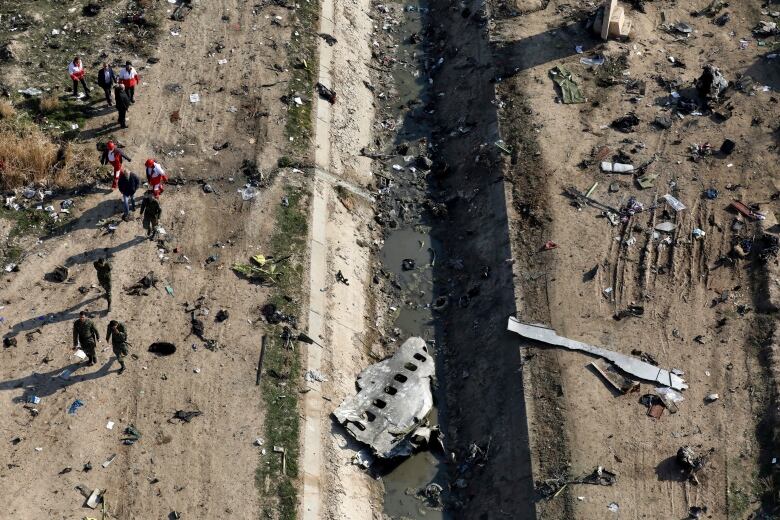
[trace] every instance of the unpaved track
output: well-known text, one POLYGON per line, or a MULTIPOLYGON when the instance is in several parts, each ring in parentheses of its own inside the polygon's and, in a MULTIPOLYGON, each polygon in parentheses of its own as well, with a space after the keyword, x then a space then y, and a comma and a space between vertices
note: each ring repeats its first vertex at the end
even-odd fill
POLYGON ((312 188, 310 251, 310 297, 309 332, 325 346, 308 345, 306 356, 307 369, 322 371, 330 380, 324 383, 307 383, 312 390, 304 396, 303 471, 303 492, 301 502, 301 517, 305 520, 328 518, 372 519, 382 515, 375 500, 376 486, 357 466, 351 465, 352 450, 344 450, 348 440, 333 425, 330 413, 343 397, 354 391, 354 376, 368 364, 366 342, 368 334, 366 288, 370 282, 369 249, 357 245, 356 238, 370 236, 365 224, 371 220, 373 211, 365 187, 371 180, 369 159, 359 157, 359 150, 368 143, 373 112, 369 109, 371 100, 361 80, 368 77, 365 64, 371 56, 367 43, 371 28, 366 0, 325 0, 322 4, 320 32, 334 35, 338 42, 332 47, 320 41, 318 81, 337 90, 337 104, 331 105, 319 98, 316 107, 315 147, 315 172, 312 188), (350 281, 348 286, 335 281, 335 273, 339 270, 350 281), (339 185, 344 187, 345 203, 340 200, 334 188, 339 185))
MULTIPOLYGON (((217 193, 205 194, 196 183, 170 188, 164 193, 162 225, 172 237, 170 260, 160 264, 156 245, 143 239, 139 221, 121 224, 113 235, 104 235, 97 227, 98 220, 118 213, 118 195, 104 190, 78 200, 70 232, 37 245, 18 274, 4 275, 0 290, 2 333, 17 332, 20 346, 0 352, 0 433, 4 443, 19 435, 23 441, 0 450, 0 500, 7 518, 81 518, 87 511, 74 485, 106 489, 109 513, 119 518, 164 518, 174 509, 187 518, 258 518, 260 508, 253 475, 261 458, 252 441, 263 433, 261 400, 254 382, 262 327, 256 323, 268 291, 238 279, 228 266, 265 250, 281 195, 281 178, 252 202, 242 202, 235 192, 244 180, 236 168, 244 158, 260 157, 262 164, 272 164, 282 146, 282 127, 243 120, 244 104, 261 95, 271 123, 283 120, 282 107, 277 101, 285 84, 262 90, 258 85, 286 79, 265 67, 282 61, 265 36, 282 44, 291 30, 270 25, 273 15, 286 16, 284 8, 270 7, 253 16, 253 1, 203 2, 182 25, 180 37, 164 36, 159 49, 160 63, 148 70, 138 69, 144 79, 130 113, 130 129, 118 134, 134 159, 130 166, 143 177, 143 158, 154 154, 175 178, 210 178, 217 193), (90 311, 102 335, 110 318, 127 322, 134 359, 128 359, 128 370, 119 377, 105 343, 100 344, 98 367, 83 368, 66 384, 50 377, 72 362, 70 339, 72 321, 80 310, 90 311), (114 255, 114 311, 107 317, 96 289, 83 296, 76 288, 97 283, 91 262, 106 249, 114 255), (217 340, 221 349, 212 353, 189 333, 189 318, 182 305, 204 295, 210 314, 204 318, 207 336, 217 340), (121 288, 134 282, 153 269, 163 281, 146 296, 123 296, 121 288), (42 279, 56 264, 69 264, 74 284, 52 284, 42 279), (170 340, 179 347, 175 355, 156 359, 145 348, 156 340, 170 340), (41 396, 40 415, 33 419, 18 400, 29 393, 41 396), (122 430, 132 422, 144 436, 134 447, 121 445, 122 430), (172 424, 166 421, 179 409, 204 412, 189 424, 172 424), (212 318, 221 307, 230 311, 230 320, 217 325, 212 318), (86 404, 74 416, 66 415, 67 408, 77 397, 86 404), (216 40, 226 45, 221 55, 205 56, 216 40), (211 145, 230 141, 229 149, 216 155, 211 145), (25 333, 38 327, 43 331, 28 344, 25 333), (170 262, 181 254, 192 260, 190 266, 170 262), (168 93, 165 84, 181 83, 182 92, 168 93), (160 153, 184 149, 184 156, 175 159, 160 153), (114 453, 118 456, 106 470, 99 465, 114 453), (202 102, 190 105, 188 95, 199 92, 202 102), (181 120, 172 124, 169 115, 178 109, 181 120), (246 84, 249 95, 230 94, 246 84), (95 469, 84 474, 81 467, 89 461, 95 469), (218 261, 205 265, 205 258, 216 253, 218 261), (116 423, 112 431, 105 428, 108 419, 116 423), (226 111, 230 105, 240 108, 237 114, 226 111), (221 57, 229 59, 225 66, 216 65, 221 57), (57 475, 68 466, 73 471, 57 475)), ((91 120, 82 136, 107 135, 113 116, 91 120)))

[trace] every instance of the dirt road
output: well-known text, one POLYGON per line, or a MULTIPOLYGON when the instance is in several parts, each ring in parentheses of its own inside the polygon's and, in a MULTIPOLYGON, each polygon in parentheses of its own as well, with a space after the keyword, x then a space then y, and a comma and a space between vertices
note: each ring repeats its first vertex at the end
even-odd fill
POLYGON ((181 184, 164 191, 162 226, 167 233, 166 253, 142 237, 140 221, 121 223, 108 235, 100 221, 119 214, 119 196, 104 187, 76 202, 74 221, 64 233, 33 246, 19 273, 5 274, 0 290, 3 334, 16 334, 19 345, 2 351, 0 422, 4 443, 19 438, 2 451, 1 497, 8 517, 82 517, 84 500, 74 486, 105 489, 109 513, 118 518, 165 518, 172 511, 181 512, 184 518, 257 518, 261 509, 254 473, 265 460, 254 440, 263 436, 263 406, 254 382, 263 325, 259 311, 270 290, 239 279, 228 267, 267 250, 277 208, 287 187, 303 180, 281 176, 253 200, 244 202, 236 192, 246 181, 240 167, 245 160, 255 161, 266 173, 286 145, 283 133, 284 105, 277 101, 286 88, 286 73, 269 70, 280 61, 277 50, 289 37, 288 11, 280 6, 257 9, 251 1, 204 2, 182 23, 177 23, 178 37, 166 31, 156 54, 160 62, 149 67, 135 61, 142 78, 126 131, 115 131, 112 114, 89 120, 81 139, 118 137, 134 160, 129 167, 143 177, 143 159, 155 156, 181 184), (102 336, 110 318, 126 322, 132 346, 127 372, 117 376, 110 348, 101 342, 96 367, 79 367, 67 381, 54 376, 76 361, 70 349, 72 321, 82 309, 91 314, 102 336), (113 257, 114 309, 106 316, 91 261, 107 253, 113 257), (184 309, 201 298, 206 337, 215 339, 219 348, 211 352, 190 331, 190 316, 184 309), (153 270, 161 282, 145 296, 125 296, 122 290, 153 270), (44 281, 43 275, 61 263, 70 267, 71 280, 64 285, 44 281), (146 350, 153 341, 170 341, 178 347, 175 355, 157 358, 146 350), (123 429, 132 424, 144 435, 134 446, 122 445, 123 429), (203 412, 190 423, 169 422, 176 410, 203 412), (31 394, 41 398, 35 418, 22 404, 31 394), (65 412, 77 398, 85 404, 73 416, 65 412), (222 308, 231 318, 218 324, 213 317, 222 308), (197 180, 210 183, 215 192, 206 194, 197 180), (192 93, 199 93, 200 102, 190 103, 192 93), (104 469, 101 464, 115 454, 113 462, 104 469), (226 143, 228 148, 217 152, 214 147, 226 143))

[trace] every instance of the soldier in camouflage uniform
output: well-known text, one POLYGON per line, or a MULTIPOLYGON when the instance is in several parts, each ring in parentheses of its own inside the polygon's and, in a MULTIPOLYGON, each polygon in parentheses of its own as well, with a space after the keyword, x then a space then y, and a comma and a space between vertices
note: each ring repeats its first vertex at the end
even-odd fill
POLYGON ((159 195, 155 195, 152 190, 147 191, 140 207, 140 214, 143 215, 143 226, 147 231, 147 236, 150 240, 154 240, 157 234, 157 230, 162 210, 159 195))
POLYGON ((96 270, 99 283, 105 291, 105 296, 108 303, 108 311, 112 310, 111 309, 112 298, 111 293, 111 274, 112 266, 110 260, 107 258, 101 258, 96 261, 93 264, 96 270))
POLYGON ((99 340, 99 334, 93 322, 86 317, 86 313, 82 311, 79 318, 74 321, 73 330, 73 346, 74 350, 80 346, 88 357, 89 365, 93 365, 97 363, 96 352, 96 345, 99 340))
POLYGON ((120 366, 118 374, 122 374, 125 369, 125 364, 124 359, 128 354, 127 332, 124 324, 115 320, 110 320, 106 334, 106 341, 111 341, 113 351, 120 366))

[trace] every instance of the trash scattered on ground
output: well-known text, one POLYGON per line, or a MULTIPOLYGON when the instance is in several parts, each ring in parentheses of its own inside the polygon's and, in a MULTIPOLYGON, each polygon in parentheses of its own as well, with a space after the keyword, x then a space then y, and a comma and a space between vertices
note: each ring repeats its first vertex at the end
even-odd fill
POLYGON ((328 101, 330 104, 334 104, 336 101, 336 93, 332 89, 327 87, 318 81, 315 86, 319 95, 324 99, 328 101))
POLYGON ((618 392, 622 394, 639 391, 640 386, 638 382, 625 377, 616 371, 612 365, 601 359, 599 359, 589 363, 597 373, 600 374, 607 383, 618 392))
POLYGON ((699 482, 696 474, 703 469, 706 465, 710 456, 715 452, 713 447, 705 455, 698 456, 692 446, 683 446, 679 448, 676 457, 676 462, 682 469, 684 476, 692 483, 698 485, 699 482))
POLYGON ((572 478, 564 471, 562 475, 540 481, 536 483, 537 491, 543 498, 550 499, 554 498, 560 494, 568 485, 577 484, 582 484, 606 486, 613 486, 618 480, 617 474, 610 471, 601 466, 597 466, 592 472, 580 477, 572 478))
POLYGON ((634 166, 630 164, 619 163, 615 163, 607 161, 601 161, 600 166, 601 170, 605 172, 622 173, 629 173, 634 171, 634 166))
POLYGON ((674 231, 677 227, 676 223, 669 221, 659 222, 659 223, 655 225, 654 229, 658 231, 670 233, 674 231))
POLYGON ((678 406, 684 399, 681 393, 671 388, 665 387, 660 387, 655 389, 655 392, 667 410, 672 414, 676 413, 678 410, 678 406))
POLYGON ((703 65, 703 71, 701 75, 696 81, 696 87, 700 96, 709 102, 719 100, 720 96, 728 88, 728 82, 724 77, 718 68, 710 64, 703 65))
POLYGON ((95 509, 102 501, 101 497, 102 493, 101 489, 96 489, 88 496, 87 500, 86 505, 92 509, 95 509))
POLYGON ((200 101, 200 97, 199 94, 195 93, 191 94, 190 93, 189 99, 191 103, 197 103, 200 101))
POLYGON ((417 447, 413 439, 416 430, 424 426, 427 416, 433 405, 432 394, 430 386, 434 368, 433 360, 430 356, 425 342, 422 338, 413 337, 406 340, 393 356, 368 367, 358 375, 356 383, 359 389, 358 394, 346 398, 333 413, 335 417, 355 439, 370 446, 378 457, 387 458, 410 455, 417 447))
POLYGON ((613 502, 608 505, 608 510, 614 513, 617 513, 619 510, 619 506, 617 503, 613 502))
POLYGON ((115 423, 114 422, 109 420, 106 425, 106 429, 112 430, 115 423))
POLYGON ((657 367, 638 359, 599 347, 594 346, 559 336, 551 329, 542 326, 525 324, 520 322, 515 317, 509 317, 508 330, 526 338, 531 339, 552 345, 585 352, 605 359, 610 361, 623 371, 640 379, 656 382, 680 390, 689 387, 683 379, 666 370, 657 367))
POLYGON ((84 404, 80 399, 76 399, 69 407, 67 413, 70 415, 75 415, 77 411, 79 408, 84 406, 84 404))
POLYGON ((717 393, 711 393, 706 396, 705 397, 705 401, 709 403, 713 402, 719 399, 719 394, 717 393))
POLYGON ((231 266, 232 270, 242 275, 248 279, 262 283, 275 283, 276 279, 282 274, 282 269, 278 268, 278 264, 285 259, 271 261, 262 255, 256 255, 250 258, 250 264, 244 264, 236 263, 231 266))
POLYGON ((194 418, 203 415, 203 412, 199 411, 189 411, 177 410, 172 418, 167 422, 172 422, 175 420, 179 420, 179 421, 188 423, 194 418))
POLYGON ((349 285, 349 281, 343 274, 341 270, 338 270, 335 277, 336 281, 343 284, 348 286, 349 285))
POLYGON ((618 5, 617 0, 606 0, 597 12, 593 24, 593 32, 601 36, 602 40, 607 40, 611 38, 621 39, 629 37, 632 23, 630 19, 625 16, 625 11, 623 7, 618 5))
POLYGON ((159 280, 158 279, 153 271, 149 271, 144 277, 140 279, 134 284, 124 289, 127 295, 148 295, 147 290, 153 287, 155 287, 159 280))
POLYGON ((638 126, 640 121, 638 117, 632 111, 631 113, 613 120, 610 127, 621 132, 626 133, 630 133, 634 131, 634 127, 638 126))
POLYGON ((686 209, 685 205, 673 196, 670 194, 665 194, 662 199, 666 201, 668 205, 678 213, 686 209))
POLYGON ((32 87, 28 87, 28 88, 22 90, 18 90, 18 92, 26 96, 38 96, 44 93, 41 89, 40 89, 32 87))
POLYGON ((572 74, 569 70, 560 65, 553 68, 550 72, 550 76, 559 88, 561 93, 561 99, 564 104, 580 103, 584 103, 585 99, 576 83, 574 82, 572 74))
POLYGON ((114 461, 117 456, 116 454, 112 454, 107 460, 102 463, 102 467, 105 468, 106 468, 114 461))
POLYGON ((763 214, 750 208, 741 202, 735 199, 730 203, 729 208, 733 209, 742 215, 753 220, 763 220, 767 217, 763 214))
POLYGON ((304 376, 304 379, 308 382, 324 382, 328 381, 327 377, 323 375, 320 371, 311 369, 307 371, 304 376))
POLYGON ((125 436, 122 440, 122 444, 126 445, 130 445, 134 444, 139 441, 142 435, 133 424, 130 424, 123 432, 125 436))
POLYGON ((53 271, 49 273, 47 277, 50 281, 62 283, 68 280, 69 275, 69 271, 67 267, 61 265, 56 267, 55 267, 53 271))

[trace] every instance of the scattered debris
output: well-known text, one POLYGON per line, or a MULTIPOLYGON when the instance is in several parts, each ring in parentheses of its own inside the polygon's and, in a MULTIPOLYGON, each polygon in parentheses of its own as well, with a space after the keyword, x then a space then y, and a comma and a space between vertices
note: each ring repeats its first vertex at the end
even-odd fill
POLYGON ((70 415, 75 415, 77 411, 80 407, 84 406, 84 404, 80 399, 76 399, 70 406, 68 409, 67 413, 70 415))
POLYGON ((621 132, 626 133, 630 133, 634 131, 634 127, 638 126, 640 121, 636 114, 631 112, 626 115, 618 118, 612 121, 610 127, 621 132))
POLYGON ((598 359, 590 363, 594 370, 600 374, 604 379, 608 383, 618 392, 622 394, 630 393, 639 391, 640 386, 638 382, 625 377, 618 373, 611 364, 602 359, 598 359))
POLYGON ((706 102, 718 101, 721 95, 728 88, 728 82, 723 76, 718 68, 710 64, 703 66, 703 71, 701 75, 696 81, 696 87, 699 94, 706 102))
POLYGON ((693 484, 699 484, 696 474, 704 468, 709 458, 714 452, 714 448, 712 448, 704 455, 698 457, 692 446, 683 446, 679 448, 676 457, 676 462, 681 467, 686 478, 693 484))
POLYGON ((543 498, 552 499, 559 495, 568 485, 575 484, 584 484, 606 486, 612 486, 616 484, 618 478, 616 474, 598 465, 592 472, 581 477, 571 478, 565 471, 559 476, 545 480, 541 482, 537 482, 537 491, 543 498))
POLYGON ((332 89, 327 87, 318 81, 315 86, 320 96, 331 104, 334 104, 336 101, 336 93, 332 89))
POLYGON ((525 324, 520 322, 515 317, 509 317, 508 330, 526 338, 535 340, 552 345, 585 352, 611 361, 620 369, 640 379, 657 382, 671 387, 677 390, 681 390, 689 387, 683 379, 666 370, 654 366, 641 360, 599 347, 594 346, 559 336, 551 329, 542 326, 525 324))
POLYGON ((619 6, 617 0, 606 0, 597 12, 593 25, 593 31, 601 36, 602 40, 607 40, 610 38, 627 38, 630 33, 632 22, 625 15, 625 11, 623 7, 619 6))
POLYGON ((355 439, 370 446, 378 457, 387 458, 410 455, 415 447, 412 438, 415 432, 424 422, 433 405, 430 383, 435 368, 424 339, 413 337, 406 340, 393 356, 368 367, 359 374, 356 383, 359 390, 355 396, 347 397, 332 414, 355 439))
POLYGON ((304 379, 308 382, 324 382, 328 381, 327 377, 318 370, 309 370, 304 374, 304 379))
POLYGON ((173 422, 174 420, 178 420, 183 423, 185 422, 188 423, 195 417, 203 415, 203 412, 199 411, 189 411, 177 410, 172 418, 167 422, 173 422))
POLYGON ((576 83, 574 82, 572 74, 569 70, 560 65, 555 67, 549 72, 552 79, 558 86, 561 92, 561 99, 564 104, 580 103, 584 103, 585 99, 576 83))

